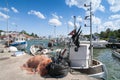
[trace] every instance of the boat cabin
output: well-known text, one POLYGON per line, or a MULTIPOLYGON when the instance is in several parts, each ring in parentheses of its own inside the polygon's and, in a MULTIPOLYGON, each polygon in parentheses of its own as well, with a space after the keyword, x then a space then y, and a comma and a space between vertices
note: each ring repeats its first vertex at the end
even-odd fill
POLYGON ((70 50, 69 58, 70 62, 71 69, 72 68, 79 69, 77 68, 82 69, 84 69, 89 68, 90 54, 90 50, 89 49, 90 45, 88 44, 80 44, 80 46, 77 51, 75 50, 76 46, 75 45, 71 45, 70 50))

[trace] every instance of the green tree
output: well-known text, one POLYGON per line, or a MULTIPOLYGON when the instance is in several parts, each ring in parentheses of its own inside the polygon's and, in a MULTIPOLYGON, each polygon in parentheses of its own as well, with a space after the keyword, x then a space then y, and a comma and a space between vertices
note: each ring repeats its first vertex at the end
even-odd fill
POLYGON ((32 34, 30 35, 34 37, 34 33, 30 33, 32 34))

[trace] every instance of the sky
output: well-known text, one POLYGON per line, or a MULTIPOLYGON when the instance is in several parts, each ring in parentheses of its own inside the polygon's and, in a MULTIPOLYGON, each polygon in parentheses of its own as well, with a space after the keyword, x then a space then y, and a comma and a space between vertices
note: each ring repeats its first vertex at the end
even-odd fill
POLYGON ((7 26, 9 31, 20 31, 24 30, 29 33, 29 34, 34 33, 40 36, 47 36, 51 35, 52 36, 58 35, 63 35, 67 36, 68 33, 74 29, 74 20, 73 16, 76 16, 76 25, 78 29, 81 25, 82 33, 84 34, 88 34, 90 33, 89 20, 84 20, 85 16, 89 16, 89 7, 84 7, 84 4, 89 5, 90 5, 90 1, 92 2, 92 32, 94 33, 96 32, 101 33, 99 32, 104 31, 108 28, 109 28, 112 30, 120 29, 120 0, 4 0, 0 0, 0 30, 2 30, 6 31, 7 30, 7 26), (88 26, 89 27, 85 27, 84 24, 87 24, 88 26))

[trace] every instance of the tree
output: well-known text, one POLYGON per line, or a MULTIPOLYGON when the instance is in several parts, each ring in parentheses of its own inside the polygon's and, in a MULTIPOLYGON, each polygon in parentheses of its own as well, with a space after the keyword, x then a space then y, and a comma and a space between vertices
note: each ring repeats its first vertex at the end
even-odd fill
POLYGON ((31 34, 28 33, 24 30, 23 30, 19 33, 29 35, 31 34))

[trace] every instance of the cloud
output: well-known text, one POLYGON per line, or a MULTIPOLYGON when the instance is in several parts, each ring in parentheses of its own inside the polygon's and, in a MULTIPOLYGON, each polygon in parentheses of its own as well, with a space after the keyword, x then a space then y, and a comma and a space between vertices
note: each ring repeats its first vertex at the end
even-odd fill
POLYGON ((105 11, 105 7, 102 5, 100 5, 98 9, 103 12, 105 11))
POLYGON ((61 26, 62 24, 63 23, 59 20, 63 18, 62 16, 59 16, 55 13, 50 15, 52 15, 52 18, 48 21, 50 25, 55 26, 61 26))
POLYGON ((34 15, 41 19, 45 19, 45 17, 41 12, 33 10, 32 10, 27 13, 30 15, 34 15))
POLYGON ((118 20, 113 20, 107 21, 103 23, 98 25, 99 31, 104 30, 108 28, 109 28, 113 30, 120 29, 120 19, 116 19, 118 20))
POLYGON ((115 0, 107 0, 109 4, 114 5, 115 4, 115 0))
POLYGON ((98 25, 102 24, 101 23, 101 19, 97 17, 93 16, 92 15, 92 20, 93 24, 98 25))
MULTIPOLYGON (((79 8, 87 9, 84 7, 84 4, 89 4, 90 2, 90 0, 65 0, 67 6, 68 5, 70 7, 75 6, 79 8)), ((105 12, 105 8, 102 4, 101 6, 101 0, 91 0, 92 4, 92 7, 93 11, 99 10, 103 12, 104 10, 105 12)))
POLYGON ((108 28, 115 30, 115 29, 119 29, 120 28, 120 24, 117 22, 120 22, 120 20, 115 20, 117 21, 108 21, 103 24, 103 27, 107 29, 108 28))
POLYGON ((68 21, 68 26, 74 27, 74 24, 70 21, 68 21))
MULTIPOLYGON (((75 23, 77 27, 79 27, 81 22, 83 21, 82 17, 80 16, 76 16, 76 23, 75 23)), ((73 22, 75 21, 71 22, 73 21, 68 21, 67 25, 68 24, 69 25, 67 26, 74 27, 74 23, 73 22)), ((74 20, 73 16, 71 16, 72 20, 74 20)))
POLYGON ((80 16, 78 16, 77 15, 76 20, 78 23, 81 22, 82 22, 82 17, 80 16))
POLYGON ((110 11, 115 12, 113 13, 120 11, 120 1, 118 0, 107 0, 110 5, 110 11))
POLYGON ((16 8, 12 7, 11 8, 14 13, 19 13, 19 12, 16 8))
POLYGON ((52 14, 53 18, 59 19, 59 15, 58 17, 56 14, 52 14))
POLYGON ((58 16, 62 19, 64 17, 60 16, 58 16))
POLYGON ((1 12, 0 13, 0 19, 2 20, 10 18, 11 17, 1 12))
POLYGON ((112 15, 108 18, 111 19, 120 19, 120 15, 118 14, 114 15, 112 15))
POLYGON ((61 26, 63 24, 57 19, 53 18, 49 20, 49 24, 53 26, 61 26))
POLYGON ((53 16, 53 18, 58 19, 62 18, 61 19, 64 17, 60 16, 59 16, 55 13, 51 15, 53 16))
POLYGON ((0 8, 0 10, 7 12, 9 12, 9 9, 5 7, 4 8, 0 8))

